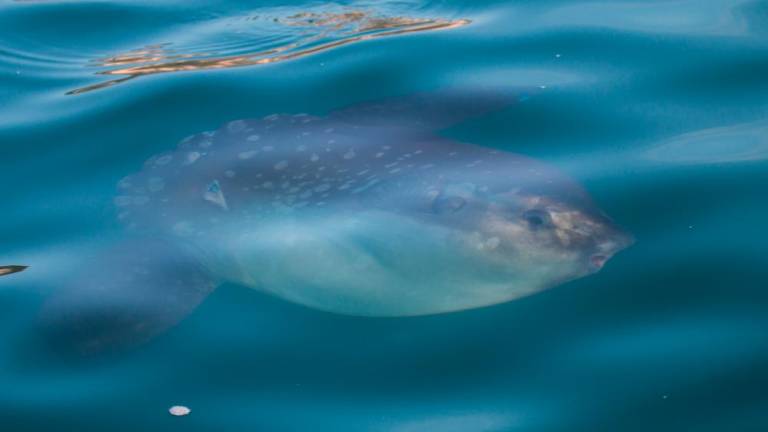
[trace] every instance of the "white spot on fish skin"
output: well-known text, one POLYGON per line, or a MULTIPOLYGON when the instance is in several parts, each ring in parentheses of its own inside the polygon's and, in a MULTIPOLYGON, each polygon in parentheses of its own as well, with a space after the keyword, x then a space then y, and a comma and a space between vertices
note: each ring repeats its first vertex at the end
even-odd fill
POLYGON ((370 171, 371 170, 367 169, 362 171, 361 171, 357 173, 355 174, 359 176, 360 176, 364 175, 370 171))
POLYGON ((390 174, 394 174, 401 171, 401 169, 400 168, 396 168, 389 171, 390 174))
POLYGON ((348 160, 353 159, 356 155, 354 151, 355 150, 350 150, 344 154, 343 157, 344 159, 348 160))
POLYGON ((485 243, 485 247, 490 250, 494 250, 500 245, 501 241, 498 237, 493 237, 488 239, 485 243))
POLYGON ((227 129, 229 133, 237 133, 243 131, 246 127, 246 123, 242 120, 236 120, 227 124, 227 129))
POLYGON ((274 114, 266 116, 262 119, 268 121, 272 121, 276 120, 280 117, 279 114, 274 114))
POLYGON ((296 148, 296 151, 301 152, 305 151, 307 148, 307 146, 305 145, 301 145, 296 148))
POLYGON ((316 162, 321 158, 316 153, 313 153, 310 158, 310 161, 312 162, 316 162))
POLYGON ((273 188, 273 183, 271 181, 267 181, 261 184, 263 185, 260 185, 264 188, 269 189, 273 188))
POLYGON ((353 190, 352 193, 355 194, 362 192, 363 192, 378 183, 379 181, 378 179, 374 179, 372 180, 371 180, 365 184, 353 190))
POLYGON ((185 161, 182 163, 185 165, 190 165, 197 161, 201 156, 200 152, 193 151, 192 152, 188 152, 186 155, 185 161))
POLYGON ((263 146, 262 149, 263 150, 267 152, 274 150, 274 147, 272 146, 263 146))
POLYGON ((380 152, 376 154, 375 156, 376 158, 380 158, 385 155, 384 154, 383 152, 382 152, 380 152))
POLYGON ((288 165, 288 161, 284 160, 275 164, 274 167, 275 170, 280 170, 285 169, 288 165))
POLYGON ((417 155, 423 153, 423 150, 417 150, 412 153, 415 155, 417 155))
POLYGON ((331 139, 327 141, 327 144, 334 144, 336 141, 333 139, 331 139))
POLYGON ((260 135, 255 134, 253 135, 248 136, 246 140, 252 142, 258 141, 260 139, 260 135))
POLYGON ((199 143, 199 147, 202 148, 208 148, 212 146, 212 141, 208 140, 203 140, 199 143))
POLYGON ((251 158, 258 154, 258 151, 254 150, 250 150, 252 151, 247 151, 239 153, 237 157, 242 160, 246 160, 251 158))
POLYGON ((335 130, 332 128, 328 128, 323 131, 326 133, 331 133, 335 130))
POLYGON ((457 155, 459 153, 457 152, 450 152, 448 155, 452 157, 457 155))
POLYGON ((397 164, 398 166, 398 162, 392 162, 394 163, 387 164, 386 163, 385 168, 391 168, 396 166, 397 164))
POLYGON ((206 190, 203 194, 203 198, 208 201, 220 207, 225 210, 228 210, 228 206, 224 195, 218 180, 215 180, 207 186, 206 190))
POLYGON ((165 187, 165 183, 163 179, 159 177, 153 177, 148 180, 148 188, 150 192, 158 192, 164 189, 165 187))
POLYGON ((174 158, 170 155, 165 155, 160 157, 155 161, 155 165, 165 165, 169 163, 174 158))
POLYGON ((472 162, 471 163, 466 165, 466 167, 470 168, 474 167, 483 162, 482 160, 476 160, 472 162))
POLYGON ((390 150, 391 148, 391 146, 385 145, 381 147, 382 149, 386 150, 390 150))
POLYGON ((228 170, 224 173, 226 177, 230 178, 234 178, 236 174, 235 171, 229 170, 228 170))

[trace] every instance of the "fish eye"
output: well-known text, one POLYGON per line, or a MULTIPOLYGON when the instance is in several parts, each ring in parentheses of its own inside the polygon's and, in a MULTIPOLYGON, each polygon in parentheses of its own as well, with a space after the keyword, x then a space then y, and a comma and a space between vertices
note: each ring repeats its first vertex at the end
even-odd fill
POLYGON ((433 202, 432 207, 433 211, 437 214, 447 214, 454 213, 458 211, 465 206, 466 202, 464 198, 457 196, 453 196, 443 197, 441 196, 436 198, 433 202))
POLYGON ((522 214, 522 218, 527 222, 530 227, 535 229, 551 225, 551 220, 549 216, 549 213, 544 210, 538 209, 532 209, 526 211, 522 214))

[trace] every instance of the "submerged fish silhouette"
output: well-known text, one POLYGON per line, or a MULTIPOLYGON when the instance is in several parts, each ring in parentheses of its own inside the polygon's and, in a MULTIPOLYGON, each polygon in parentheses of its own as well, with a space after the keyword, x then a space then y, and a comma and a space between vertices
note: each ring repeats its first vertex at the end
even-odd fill
POLYGON ((131 238, 90 264, 88 275, 51 305, 59 324, 78 334, 92 350, 109 343, 142 340, 178 322, 221 282, 236 282, 312 308, 338 313, 367 316, 407 316, 451 312, 506 302, 598 271, 611 256, 631 243, 630 237, 612 224, 581 187, 550 165, 516 154, 441 138, 433 132, 462 119, 504 106, 506 97, 453 96, 447 97, 419 97, 357 106, 324 116, 275 114, 262 119, 234 121, 213 132, 200 133, 183 140, 176 150, 150 158, 142 171, 121 181, 115 202, 121 218, 133 233, 131 238))

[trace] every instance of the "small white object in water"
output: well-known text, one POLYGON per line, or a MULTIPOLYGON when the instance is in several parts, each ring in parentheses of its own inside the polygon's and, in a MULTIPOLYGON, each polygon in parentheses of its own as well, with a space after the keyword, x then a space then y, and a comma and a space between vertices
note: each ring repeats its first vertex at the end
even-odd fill
POLYGON ((191 409, 185 406, 176 405, 169 408, 169 413, 174 416, 185 416, 191 413, 191 409))

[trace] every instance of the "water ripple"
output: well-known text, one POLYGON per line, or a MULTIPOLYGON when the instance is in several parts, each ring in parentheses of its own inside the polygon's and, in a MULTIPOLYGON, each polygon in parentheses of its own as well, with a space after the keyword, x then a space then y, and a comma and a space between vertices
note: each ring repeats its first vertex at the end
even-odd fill
POLYGON ((96 74, 117 78, 72 90, 66 93, 72 95, 104 88, 143 76, 173 72, 230 68, 270 64, 299 58, 358 42, 386 37, 461 27, 470 23, 469 19, 450 19, 397 16, 390 16, 367 10, 309 10, 279 15, 274 15, 270 13, 201 23, 194 33, 206 35, 206 39, 195 43, 183 42, 166 42, 149 45, 129 51, 92 60, 88 67, 107 67, 96 74))

